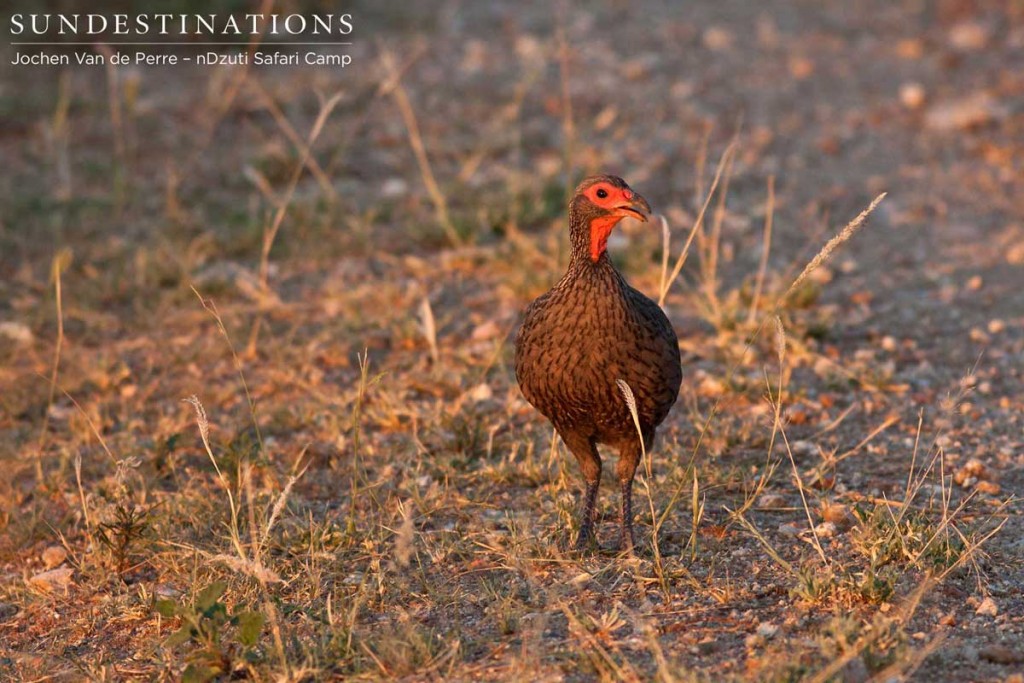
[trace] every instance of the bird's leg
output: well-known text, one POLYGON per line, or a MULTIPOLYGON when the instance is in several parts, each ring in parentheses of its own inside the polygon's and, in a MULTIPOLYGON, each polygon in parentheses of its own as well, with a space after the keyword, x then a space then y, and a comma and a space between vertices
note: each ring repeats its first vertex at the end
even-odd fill
POLYGON ((621 481, 621 505, 622 509, 621 530, 621 546, 624 551, 632 556, 636 543, 633 528, 632 497, 632 490, 633 478, 621 481))
POLYGON ((621 549, 632 556, 636 544, 633 528, 632 489, 635 474, 642 452, 639 442, 635 439, 631 439, 620 446, 620 454, 616 469, 620 481, 621 491, 621 549))
POLYGON ((596 515, 596 502, 599 485, 599 479, 594 481, 587 481, 583 498, 582 511, 579 535, 575 546, 577 551, 584 551, 592 540, 594 526, 596 515))
POLYGON ((602 466, 595 442, 589 437, 568 431, 558 431, 566 445, 580 464, 586 483, 586 487, 582 503, 582 514, 578 539, 575 546, 577 550, 584 550, 589 546, 593 537, 594 525, 596 514, 596 500, 600 481, 602 466))

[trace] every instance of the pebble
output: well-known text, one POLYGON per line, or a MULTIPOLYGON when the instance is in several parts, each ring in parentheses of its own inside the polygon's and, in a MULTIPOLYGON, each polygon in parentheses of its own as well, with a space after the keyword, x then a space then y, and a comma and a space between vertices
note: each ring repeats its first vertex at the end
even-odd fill
POLYGON ((794 456, 800 456, 804 457, 809 456, 813 456, 818 454, 818 450, 816 446, 813 442, 805 440, 799 440, 792 442, 791 447, 794 456))
POLYGON ((159 584, 154 587, 154 592, 157 597, 164 599, 175 599, 181 596, 184 592, 168 584, 159 584))
POLYGON ((591 574, 586 572, 582 572, 569 581, 572 585, 579 586, 587 583, 593 578, 591 574))
POLYGON ((67 551, 61 546, 51 545, 42 552, 42 561, 47 570, 56 568, 63 563, 67 557, 67 551))
POLYGON ((408 183, 404 179, 397 177, 392 177, 383 182, 380 192, 382 197, 389 198, 394 198, 401 197, 407 194, 409 189, 408 183))
POLYGON ((921 84, 914 82, 911 82, 902 84, 899 91, 899 97, 902 105, 908 109, 915 110, 920 108, 924 104, 926 96, 924 88, 921 84))
POLYGON ((930 107, 926 113, 924 119, 925 127, 936 132, 951 132, 970 128, 986 124, 1006 115, 1005 107, 987 92, 977 92, 955 100, 937 103, 930 107))
POLYGON ((65 566, 38 573, 31 577, 28 581, 29 585, 43 591, 50 592, 58 588, 64 588, 65 590, 72 584, 73 569, 65 566))
POLYGON ((835 503, 823 503, 821 510, 821 515, 823 520, 832 524, 837 528, 850 525, 853 521, 849 509, 846 505, 835 503))
POLYGON ((986 25, 976 21, 963 21, 954 25, 950 30, 948 35, 950 44, 959 51, 974 51, 982 49, 988 44, 990 37, 990 31, 986 25))
POLYGON ((782 494, 768 492, 761 495, 758 500, 757 507, 760 509, 777 509, 786 507, 786 499, 782 494))
POLYGON ((989 472, 985 465, 978 459, 972 458, 954 474, 954 481, 959 485, 966 488, 976 483, 980 480, 989 479, 989 472))
POLYGON ((721 51, 726 50, 732 47, 735 37, 733 33, 721 27, 713 26, 705 30, 702 37, 702 41, 705 47, 713 51, 721 51))
POLYGON ((976 489, 979 493, 989 495, 998 495, 1001 491, 1001 487, 999 484, 985 480, 977 482, 976 489))
POLYGON ((828 522, 823 522, 815 527, 815 534, 821 538, 830 538, 836 535, 837 529, 836 523, 828 522))
POLYGON ((4 337, 19 345, 27 346, 31 344, 34 338, 30 329, 23 323, 8 321, 0 322, 0 337, 4 337))
POLYGON ((980 615, 995 617, 998 613, 998 607, 994 600, 990 597, 986 597, 981 602, 976 609, 976 613, 980 615))
POLYGON ((493 396, 493 391, 487 383, 482 383, 477 385, 468 392, 468 397, 475 402, 480 402, 490 400, 493 396))
POLYGON ((791 523, 784 523, 779 525, 778 532, 786 536, 791 537, 797 537, 801 531, 800 527, 797 526, 791 523))

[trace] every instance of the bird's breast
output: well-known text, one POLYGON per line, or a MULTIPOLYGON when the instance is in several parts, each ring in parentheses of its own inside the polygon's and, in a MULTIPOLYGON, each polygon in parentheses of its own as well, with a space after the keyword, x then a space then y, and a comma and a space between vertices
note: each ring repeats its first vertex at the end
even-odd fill
POLYGON ((609 287, 585 283, 563 291, 556 288, 537 301, 529 310, 519 334, 516 347, 516 374, 525 397, 543 414, 557 424, 571 422, 592 424, 595 431, 631 429, 631 420, 617 380, 624 380, 634 392, 643 423, 658 424, 674 401, 679 384, 679 356, 673 333, 667 336, 650 321, 649 311, 638 310, 628 293, 609 287))

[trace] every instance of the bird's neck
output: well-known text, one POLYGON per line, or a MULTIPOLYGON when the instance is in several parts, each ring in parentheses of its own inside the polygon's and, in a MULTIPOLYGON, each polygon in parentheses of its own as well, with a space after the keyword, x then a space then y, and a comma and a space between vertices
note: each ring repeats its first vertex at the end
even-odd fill
POLYGON ((574 249, 566 272, 559 284, 559 288, 574 288, 576 283, 584 282, 589 283, 589 287, 603 291, 614 292, 622 289, 624 280, 612 262, 607 252, 602 252, 596 260, 592 259, 588 249, 582 250, 574 249))
POLYGON ((607 241, 616 224, 621 220, 621 216, 606 215, 596 216, 579 215, 572 206, 570 215, 571 263, 588 262, 595 265, 610 264, 607 253, 607 241))

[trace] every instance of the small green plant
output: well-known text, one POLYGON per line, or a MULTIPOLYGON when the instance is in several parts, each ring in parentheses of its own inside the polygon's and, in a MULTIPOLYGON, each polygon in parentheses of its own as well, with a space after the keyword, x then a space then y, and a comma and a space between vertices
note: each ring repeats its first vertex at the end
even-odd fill
POLYGON ((227 587, 226 582, 218 581, 199 591, 192 605, 181 605, 170 599, 158 600, 155 605, 156 611, 164 617, 181 619, 183 625, 163 642, 164 647, 170 649, 190 643, 194 646, 186 658, 188 663, 181 680, 187 683, 208 681, 220 675, 245 668, 260 659, 261 655, 256 646, 264 624, 264 615, 255 611, 240 611, 230 614, 226 605, 220 600, 227 587))
POLYGON ((798 583, 789 591, 792 597, 811 603, 819 603, 833 596, 837 589, 837 581, 833 571, 829 568, 823 568, 813 564, 809 563, 800 567, 796 577, 798 583))
POLYGON ((119 576, 123 576, 128 569, 133 545, 149 533, 149 510, 135 505, 127 505, 123 502, 118 502, 113 510, 114 520, 98 524, 96 538, 109 552, 115 569, 119 576))
POLYGON ((854 547, 861 553, 870 558, 873 566, 880 567, 895 562, 904 562, 930 568, 945 569, 956 565, 966 550, 963 539, 955 533, 955 527, 941 516, 940 511, 924 510, 912 510, 902 515, 895 515, 885 505, 879 504, 871 508, 856 506, 853 511, 858 523, 853 535, 854 547))

